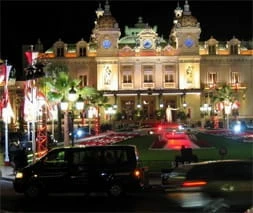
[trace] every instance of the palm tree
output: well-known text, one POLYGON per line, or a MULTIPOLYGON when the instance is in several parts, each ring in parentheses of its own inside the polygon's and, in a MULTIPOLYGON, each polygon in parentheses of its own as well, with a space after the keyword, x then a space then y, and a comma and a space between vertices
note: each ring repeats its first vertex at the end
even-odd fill
POLYGON ((103 107, 108 107, 108 97, 103 95, 103 92, 99 91, 97 93, 90 97, 90 100, 91 104, 95 105, 97 109, 97 119, 96 126, 95 130, 96 134, 99 134, 100 130, 99 131, 100 123, 100 108, 103 107))
POLYGON ((216 88, 213 95, 212 100, 215 105, 217 104, 221 104, 222 108, 222 110, 224 122, 225 124, 225 120, 227 121, 226 126, 226 128, 229 128, 229 115, 231 111, 232 104, 234 103, 235 99, 235 97, 232 89, 229 85, 225 84, 223 84, 221 88, 216 88))
MULTIPOLYGON (((69 92, 70 88, 75 88, 77 95, 81 95, 83 99, 87 99, 90 97, 94 96, 97 92, 95 88, 91 87, 89 87, 79 88, 80 80, 72 79, 70 78, 66 72, 62 71, 55 73, 55 78, 50 78, 49 76, 46 80, 46 84, 48 89, 47 94, 48 99, 52 104, 56 104, 58 109, 58 134, 59 140, 62 140, 62 136, 61 131, 62 133, 61 120, 61 111, 60 104, 62 100, 67 99, 69 92)), ((64 140, 68 140, 66 135, 64 140)))

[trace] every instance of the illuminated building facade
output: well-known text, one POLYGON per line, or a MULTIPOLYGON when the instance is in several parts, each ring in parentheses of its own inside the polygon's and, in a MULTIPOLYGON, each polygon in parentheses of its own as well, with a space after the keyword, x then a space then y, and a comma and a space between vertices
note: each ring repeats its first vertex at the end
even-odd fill
MULTIPOLYGON (((201 26, 196 17, 192 15, 188 1, 185 1, 182 9, 179 4, 174 11, 173 29, 168 29, 169 35, 165 38, 157 34, 157 26, 150 27, 140 16, 133 27, 125 26, 124 37, 116 19, 111 13, 110 6, 107 1, 103 10, 100 5, 96 11, 97 17, 89 41, 81 40, 73 44, 68 44, 60 39, 54 43, 52 47, 44 52, 41 52, 40 56, 52 63, 63 64, 67 66, 71 77, 81 80, 81 86, 93 86, 108 96, 111 104, 117 104, 117 111, 122 113, 124 119, 131 120, 138 105, 143 112, 147 120, 155 120, 157 111, 166 109, 167 105, 178 108, 186 113, 193 123, 201 119, 200 106, 206 103, 216 110, 211 100, 214 89, 219 88, 224 82, 233 88, 237 98, 240 103, 239 114, 240 118, 253 118, 253 96, 252 41, 241 41, 234 37, 225 42, 216 40, 214 36, 206 41, 200 41, 201 26)), ((173 114, 173 121, 177 119, 175 110, 173 114)))

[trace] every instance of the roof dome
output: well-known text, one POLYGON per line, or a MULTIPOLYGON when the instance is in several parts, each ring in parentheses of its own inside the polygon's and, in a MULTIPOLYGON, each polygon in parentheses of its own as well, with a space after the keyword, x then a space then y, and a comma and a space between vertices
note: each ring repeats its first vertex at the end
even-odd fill
POLYGON ((110 6, 108 2, 109 1, 106 1, 104 13, 102 16, 100 16, 97 22, 98 27, 101 28, 118 28, 118 24, 115 18, 111 15, 110 6))
POLYGON ((114 28, 116 27, 117 29, 118 25, 118 24, 116 20, 113 16, 109 15, 104 15, 99 18, 97 23, 99 28, 114 28))
POLYGON ((189 15, 185 15, 181 17, 178 21, 182 27, 193 27, 197 26, 198 22, 196 18, 193 16, 189 15))
POLYGON ((178 19, 177 26, 186 27, 195 27, 199 25, 198 21, 197 20, 194 16, 191 15, 190 6, 188 3, 188 0, 185 0, 184 8, 182 16, 178 19))

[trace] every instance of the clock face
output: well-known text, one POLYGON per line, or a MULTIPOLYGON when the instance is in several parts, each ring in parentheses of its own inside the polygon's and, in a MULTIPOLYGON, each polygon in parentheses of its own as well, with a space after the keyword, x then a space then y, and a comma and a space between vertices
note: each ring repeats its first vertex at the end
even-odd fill
POLYGON ((105 49, 106 47, 106 49, 111 47, 112 44, 110 40, 106 39, 107 40, 104 40, 102 44, 105 49))
POLYGON ((186 47, 192 47, 194 43, 192 39, 188 38, 189 39, 186 39, 184 43, 186 47))
POLYGON ((147 49, 151 48, 152 46, 152 41, 148 39, 145 39, 143 42, 143 47, 147 49))

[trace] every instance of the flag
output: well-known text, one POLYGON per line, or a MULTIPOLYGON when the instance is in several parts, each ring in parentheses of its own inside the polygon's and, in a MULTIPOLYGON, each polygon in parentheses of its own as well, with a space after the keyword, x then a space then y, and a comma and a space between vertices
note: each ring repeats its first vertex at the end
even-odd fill
POLYGON ((0 67, 0 84, 4 83, 6 79, 6 64, 1 64, 0 67))
POLYGON ((13 118, 14 118, 14 113, 11 106, 10 102, 8 100, 7 105, 4 109, 3 107, 2 113, 3 121, 9 123, 10 123, 10 119, 13 118))
POLYGON ((0 102, 0 107, 2 118, 5 119, 6 122, 10 120, 10 117, 14 117, 14 115, 13 111, 9 102, 8 87, 8 82, 10 71, 12 66, 10 65, 3 64, 2 63, 1 68, 4 73, 3 81, 4 83, 4 88, 2 100, 0 102))
POLYGON ((1 105, 2 117, 4 122, 10 123, 10 119, 13 118, 14 118, 14 113, 11 106, 9 99, 8 89, 6 85, 4 88, 4 90, 3 97, 1 105))
POLYGON ((38 58, 38 54, 40 53, 36 52, 28 51, 26 52, 25 53, 25 54, 27 61, 29 65, 34 65, 37 58, 38 58))
POLYGON ((36 94, 36 90, 35 86, 34 89, 32 84, 35 82, 31 81, 26 81, 24 91, 24 107, 23 116, 25 121, 30 121, 34 120, 34 114, 35 106, 34 108, 36 94))

